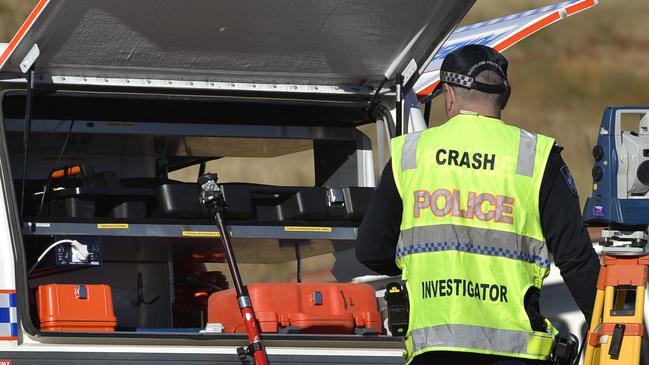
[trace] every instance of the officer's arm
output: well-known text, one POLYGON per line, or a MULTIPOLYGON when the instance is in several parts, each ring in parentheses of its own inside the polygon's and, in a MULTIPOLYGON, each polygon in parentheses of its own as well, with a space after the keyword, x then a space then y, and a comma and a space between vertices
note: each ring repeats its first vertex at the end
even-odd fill
POLYGON ((598 258, 592 246, 592 242, 584 225, 580 211, 579 200, 574 182, 567 167, 560 154, 561 147, 555 146, 550 155, 542 182, 540 194, 541 223, 543 231, 549 250, 553 255, 555 265, 559 268, 562 276, 573 297, 589 323, 596 292, 596 284, 600 266, 598 258))
POLYGON ((380 274, 391 275, 399 275, 402 271, 396 266, 395 259, 396 247, 399 234, 402 212, 402 202, 395 184, 392 172, 391 162, 388 162, 384 169, 373 197, 359 229, 356 250, 356 256, 359 261, 372 270, 380 274))

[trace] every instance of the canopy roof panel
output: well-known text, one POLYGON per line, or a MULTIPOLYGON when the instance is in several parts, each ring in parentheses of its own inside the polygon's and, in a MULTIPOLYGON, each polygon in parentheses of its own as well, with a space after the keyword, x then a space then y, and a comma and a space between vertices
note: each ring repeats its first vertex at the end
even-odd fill
POLYGON ((256 87, 260 90, 336 92, 357 94, 366 93, 380 85, 384 78, 392 79, 401 72, 412 84, 435 51, 473 4, 474 0, 329 0, 325 1, 299 0, 272 1, 250 0, 227 1, 223 0, 42 0, 0 58, 0 72, 5 77, 22 73, 21 63, 36 44, 40 53, 33 66, 40 79, 57 84, 144 86, 159 86, 162 81, 168 87, 195 88, 231 88, 256 87))

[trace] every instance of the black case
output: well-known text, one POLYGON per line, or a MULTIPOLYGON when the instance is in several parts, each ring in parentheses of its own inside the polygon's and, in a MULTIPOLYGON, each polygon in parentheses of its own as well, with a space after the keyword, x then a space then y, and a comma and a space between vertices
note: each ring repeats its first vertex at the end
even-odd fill
POLYGON ((76 187, 49 193, 49 216, 58 217, 87 218, 146 218, 154 203, 154 189, 140 188, 110 187, 76 187))
MULTIPOLYGON (((360 221, 367 208, 373 189, 369 188, 355 187, 341 189, 344 196, 344 204, 329 204, 327 188, 321 187, 291 187, 236 183, 221 184, 227 207, 227 218, 235 220, 280 221, 360 221)), ((201 207, 198 201, 199 188, 197 184, 189 183, 169 183, 160 185, 156 190, 156 198, 158 205, 155 214, 160 217, 189 219, 212 218, 210 214, 205 209, 201 207)))

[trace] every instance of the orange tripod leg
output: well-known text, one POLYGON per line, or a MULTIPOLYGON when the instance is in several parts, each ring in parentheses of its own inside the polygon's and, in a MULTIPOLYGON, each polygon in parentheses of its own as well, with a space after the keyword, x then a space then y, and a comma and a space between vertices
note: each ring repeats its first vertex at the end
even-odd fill
MULTIPOLYGON (((596 295, 591 322, 586 340, 586 350, 584 360, 584 365, 594 365, 599 364, 599 353, 600 349, 599 345, 591 344, 591 339, 598 334, 594 333, 601 322, 603 312, 605 292, 606 291, 598 289, 596 295), (593 359, 597 359, 596 363, 593 359)), ((599 277, 601 278, 604 269, 603 267, 599 277)))
POLYGON ((598 289, 595 304, 584 364, 589 365, 638 365, 640 358, 640 351, 644 328, 643 323, 644 302, 649 265, 649 256, 611 256, 605 255, 603 259, 603 265, 597 285, 598 289))

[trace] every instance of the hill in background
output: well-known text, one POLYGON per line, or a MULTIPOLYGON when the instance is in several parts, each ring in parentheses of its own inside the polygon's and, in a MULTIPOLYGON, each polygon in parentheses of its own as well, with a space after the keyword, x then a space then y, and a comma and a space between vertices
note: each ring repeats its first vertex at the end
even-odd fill
MULTIPOLYGON (((510 79, 513 89, 513 94, 508 107, 505 111, 504 118, 508 122, 536 132, 555 137, 565 148, 563 155, 574 175, 583 201, 591 192, 591 179, 590 172, 592 165, 591 151, 595 142, 603 109, 609 105, 649 105, 649 23, 645 20, 649 11, 649 1, 644 0, 612 1, 603 1, 594 8, 564 20, 541 31, 504 53, 510 62, 510 79)), ((514 13, 553 3, 549 1, 480 0, 469 13, 464 23, 468 24, 514 13)), ((0 0, 0 35, 4 41, 8 41, 37 1, 31 0, 0 0)), ((443 109, 438 99, 434 104, 432 125, 444 121, 443 109)))

